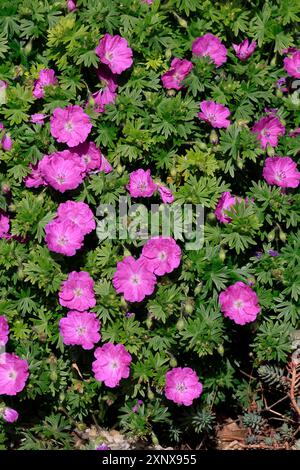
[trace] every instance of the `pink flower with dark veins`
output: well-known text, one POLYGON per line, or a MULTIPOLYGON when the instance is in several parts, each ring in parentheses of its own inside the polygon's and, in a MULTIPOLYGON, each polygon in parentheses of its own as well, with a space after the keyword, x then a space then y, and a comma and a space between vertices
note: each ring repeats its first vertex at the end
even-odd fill
POLYGON ((100 323, 95 313, 84 311, 80 312, 76 311, 69 311, 66 317, 62 318, 59 322, 59 331, 65 345, 79 345, 83 347, 83 349, 88 350, 93 349, 94 345, 99 342, 101 337, 99 333, 100 329, 100 323))
POLYGON ((143 300, 146 295, 151 295, 154 290, 156 282, 156 277, 142 258, 135 260, 132 256, 128 256, 121 261, 117 263, 117 268, 113 278, 113 285, 117 293, 122 293, 126 301, 133 302, 139 302, 143 300))
POLYGON ((132 358, 126 349, 123 344, 106 343, 102 347, 96 348, 95 355, 96 360, 93 362, 92 367, 96 380, 100 382, 104 382, 105 385, 110 388, 114 388, 118 386, 122 378, 128 378, 130 373, 130 365, 132 358))
POLYGON ((235 45, 237 44, 232 44, 232 46, 235 51, 236 55, 240 60, 245 61, 252 55, 255 49, 257 44, 256 41, 254 41, 250 43, 248 39, 244 39, 241 44, 235 45))
POLYGON ((45 241, 47 245, 49 250, 58 253, 68 256, 73 256, 83 245, 83 240, 84 236, 81 229, 71 222, 67 220, 54 219, 46 225, 45 230, 45 241))
POLYGON ((62 283, 61 288, 59 294, 59 304, 72 310, 81 311, 85 311, 95 306, 96 302, 94 290, 94 282, 88 272, 82 271, 78 272, 74 271, 69 274, 67 280, 62 283))
POLYGON ((263 176, 267 183, 272 185, 276 185, 283 188, 294 188, 299 187, 300 173, 297 169, 297 164, 289 157, 270 157, 266 159, 263 170, 263 176))
POLYGON ((171 63, 170 69, 162 75, 161 80, 162 78, 163 86, 167 89, 173 89, 180 90, 183 86, 182 82, 189 74, 193 67, 193 63, 185 59, 174 58, 171 63))
POLYGON ((166 237, 158 236, 152 238, 146 242, 147 243, 143 246, 141 259, 144 259, 147 266, 155 275, 160 276, 171 272, 179 266, 181 261, 181 250, 179 246, 176 242, 172 237, 166 237))
POLYGON ((90 117, 86 114, 80 106, 76 105, 70 105, 65 108, 55 108, 52 116, 50 120, 50 130, 53 137, 60 143, 66 143, 70 147, 74 147, 86 140, 92 128, 92 125, 90 121, 90 117))
POLYGON ((289 76, 300 79, 300 50, 294 50, 294 51, 290 56, 285 58, 284 61, 284 68, 288 74, 289 76))
POLYGON ((15 354, 6 353, 2 353, 0 356, 0 395, 6 395, 13 396, 20 392, 24 389, 26 382, 29 376, 28 366, 28 362, 22 359, 15 354))
POLYGON ((48 184, 62 193, 68 190, 75 189, 82 183, 85 175, 86 166, 82 162, 79 155, 74 152, 67 150, 56 152, 48 156, 47 155, 39 162, 38 169, 43 178, 48 184))
POLYGON ((166 373, 166 379, 165 394, 166 398, 178 404, 182 404, 186 406, 191 406, 194 399, 198 398, 202 394, 203 387, 195 371, 188 367, 180 368, 182 367, 177 367, 172 369, 166 373))
POLYGON ((154 182, 151 176, 150 170, 137 169, 139 170, 134 171, 129 175, 130 177, 129 183, 126 187, 132 197, 151 197, 157 189, 158 186, 154 182))
POLYGON ((192 53, 196 56, 210 57, 217 67, 223 65, 227 60, 227 50, 218 37, 215 36, 210 33, 208 33, 203 36, 198 38, 193 42, 192 47, 192 53))
POLYGON ((243 325, 247 323, 255 321, 257 316, 261 309, 258 303, 258 298, 255 292, 247 285, 239 281, 230 286, 224 291, 219 294, 219 302, 224 316, 229 318, 235 322, 236 324, 243 325))
POLYGON ((201 111, 198 115, 199 119, 203 120, 209 123, 212 127, 217 128, 227 128, 230 124, 230 120, 226 118, 231 114, 228 108, 221 104, 209 100, 207 101, 201 101, 200 106, 201 111))
POLYGON ((70 200, 60 204, 58 208, 57 215, 60 220, 70 221, 80 229, 83 235, 86 235, 96 229, 96 225, 93 213, 87 204, 83 202, 76 202, 70 200))
POLYGON ((251 131, 256 134, 259 141, 260 141, 262 149, 265 149, 268 145, 272 147, 276 147, 278 145, 278 141, 279 137, 285 135, 285 128, 281 122, 278 117, 277 118, 274 114, 270 114, 260 119, 258 122, 256 122, 251 131))
POLYGON ((101 61, 103 63, 107 65, 113 73, 118 74, 122 73, 126 69, 130 68, 133 62, 132 55, 133 57, 132 49, 128 45, 127 40, 118 35, 113 36, 109 34, 105 34, 99 43, 95 50, 101 61))
POLYGON ((45 93, 44 88, 47 86, 54 85, 57 83, 57 79, 55 75, 55 71, 52 69, 43 69, 40 71, 39 78, 35 82, 33 93, 34 97, 39 99, 44 97, 45 93))

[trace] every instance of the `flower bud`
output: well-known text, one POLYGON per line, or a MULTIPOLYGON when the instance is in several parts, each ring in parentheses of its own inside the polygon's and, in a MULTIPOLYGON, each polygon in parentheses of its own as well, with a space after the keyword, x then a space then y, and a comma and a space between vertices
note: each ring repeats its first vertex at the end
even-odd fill
POLYGON ((269 157, 273 157, 275 155, 275 151, 274 148, 268 145, 267 148, 267 154, 269 157))
POLYGON ((181 318, 177 321, 176 326, 176 327, 178 331, 182 331, 185 327, 185 323, 187 323, 182 319, 184 318, 181 318))
POLYGON ((217 132, 213 129, 210 134, 210 143, 213 145, 217 145, 219 141, 219 138, 217 132))
POLYGON ((176 359, 173 355, 172 358, 171 358, 169 363, 171 367, 177 367, 178 364, 176 359))
POLYGON ((166 59, 170 59, 172 55, 172 50, 169 48, 167 48, 165 54, 166 59))
POLYGON ((207 150, 207 144, 203 142, 199 142, 198 145, 198 146, 200 149, 201 150, 207 150))
POLYGON ((286 240, 286 236, 285 232, 284 232, 281 230, 280 229, 279 236, 280 240, 283 242, 287 241, 286 240))
POLYGON ((217 349, 218 353, 222 356, 224 355, 224 346, 221 344, 220 344, 217 349))
POLYGON ((27 55, 29 55, 32 50, 32 40, 30 39, 27 43, 24 48, 24 53, 27 55))
POLYGON ((185 304, 184 310, 187 315, 191 315, 193 313, 194 309, 194 302, 190 299, 188 299, 185 304))
POLYGON ((170 175, 174 178, 177 174, 177 170, 176 167, 172 167, 170 171, 170 175))
POLYGON ((268 235, 267 239, 269 240, 267 241, 271 241, 270 242, 274 240, 275 236, 275 229, 273 229, 268 235))
POLYGON ((224 261, 226 257, 226 252, 225 250, 221 248, 219 252, 219 258, 221 262, 225 262, 224 261))

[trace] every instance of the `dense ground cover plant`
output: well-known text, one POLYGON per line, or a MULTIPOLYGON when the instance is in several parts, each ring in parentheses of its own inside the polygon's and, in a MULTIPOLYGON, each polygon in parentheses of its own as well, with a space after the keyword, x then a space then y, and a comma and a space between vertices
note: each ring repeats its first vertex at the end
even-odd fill
POLYGON ((244 414, 242 422, 250 431, 252 442, 273 413, 271 404, 285 396, 276 412, 291 426, 278 432, 279 439, 291 440, 300 414, 298 380, 300 268, 298 171, 296 162, 300 149, 300 45, 298 28, 300 4, 286 0, 261 1, 133 0, 76 0, 5 0, 0 3, 0 294, 0 348, 7 348, 0 356, 0 446, 30 449, 75 447, 73 429, 83 429, 95 421, 104 427, 116 427, 136 437, 170 444, 187 441, 194 446, 202 433, 213 437, 214 425, 223 417, 244 414), (128 196, 132 202, 201 205, 205 208, 204 245, 196 250, 187 250, 184 241, 158 237, 147 240, 117 239, 99 242, 96 233, 96 209, 100 203, 117 203, 120 196, 128 196))

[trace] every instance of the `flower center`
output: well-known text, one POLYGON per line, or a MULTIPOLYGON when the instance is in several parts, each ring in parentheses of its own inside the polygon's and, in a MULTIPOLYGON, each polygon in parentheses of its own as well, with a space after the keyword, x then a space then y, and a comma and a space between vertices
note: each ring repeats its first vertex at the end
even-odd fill
POLYGON ((162 261, 164 261, 167 257, 166 253, 163 251, 162 251, 158 254, 158 258, 162 261))
POLYGON ((142 183, 139 183, 138 188, 142 191, 146 190, 147 186, 148 185, 144 182, 140 182, 142 183))
POLYGON ((186 387, 184 383, 182 382, 180 382, 176 384, 176 390, 179 392, 184 392, 186 389, 186 387))
POLYGON ((62 235, 57 239, 57 244, 62 246, 67 245, 68 241, 68 238, 66 236, 62 235))
POLYGON ((76 329, 77 333, 79 336, 83 336, 86 332, 86 327, 82 326, 81 326, 76 329))
POLYGON ((91 160, 90 156, 87 154, 85 155, 83 155, 82 158, 84 162, 84 163, 88 164, 91 160))
POLYGON ((71 121, 69 121, 65 124, 64 128, 65 126, 65 130, 69 131, 70 133, 73 129, 73 125, 71 121))
POLYGON ((116 369, 119 367, 118 361, 116 360, 112 360, 110 364, 111 368, 115 370, 116 369))
POLYGON ((83 294, 83 290, 80 288, 75 288, 73 291, 75 297, 81 297, 83 294))
POLYGON ((112 52, 108 52, 105 54, 105 58, 109 61, 111 61, 113 59, 113 55, 112 52))
POLYGON ((208 113, 207 116, 208 121, 212 122, 215 121, 215 114, 211 113, 208 113))
POLYGON ((56 179, 56 181, 60 184, 64 184, 65 182, 65 176, 63 175, 57 175, 55 179, 56 179))
POLYGON ((263 137, 269 138, 271 134, 270 133, 269 131, 264 129, 262 132, 262 136, 265 136, 263 137))
POLYGON ((16 371, 12 370, 8 373, 8 378, 12 380, 16 380, 17 376, 17 375, 16 371))
POLYGON ((235 308, 239 309, 243 307, 244 304, 242 300, 238 299, 240 300, 236 300, 234 303, 235 308))
POLYGON ((131 276, 130 281, 131 283, 135 285, 139 285, 140 283, 140 276, 136 274, 135 274, 131 276))
POLYGON ((286 177, 286 175, 284 171, 281 171, 277 173, 275 177, 276 181, 281 181, 285 179, 286 177))

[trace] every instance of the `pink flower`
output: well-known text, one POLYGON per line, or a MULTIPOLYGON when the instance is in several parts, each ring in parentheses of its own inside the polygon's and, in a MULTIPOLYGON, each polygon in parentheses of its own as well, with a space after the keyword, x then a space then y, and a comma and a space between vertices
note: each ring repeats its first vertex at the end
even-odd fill
POLYGON ((99 333, 100 327, 100 323, 95 313, 90 313, 86 311, 81 312, 75 311, 69 311, 66 317, 62 318, 59 323, 59 329, 65 345, 81 345, 85 350, 89 350, 93 348, 95 344, 99 341, 101 337, 99 333))
POLYGON ((55 75, 55 71, 52 69, 42 69, 39 75, 39 79, 35 81, 34 89, 33 92, 33 96, 36 98, 43 98, 45 94, 44 88, 47 86, 54 85, 58 82, 55 75))
POLYGON ((142 259, 135 260, 132 256, 127 256, 122 261, 117 263, 117 269, 113 277, 113 285, 117 292, 118 293, 123 293, 125 300, 132 302, 139 302, 143 300, 146 295, 150 295, 153 293, 156 282, 156 277, 146 264, 144 260, 142 259))
POLYGON ((215 36, 210 33, 208 33, 203 36, 198 38, 193 42, 192 47, 192 53, 197 56, 202 56, 206 57, 206 56, 210 57, 217 67, 221 66, 221 65, 227 61, 227 50, 218 37, 215 36))
POLYGON ((31 187, 37 188, 43 185, 43 186, 47 186, 48 184, 42 175, 40 168, 40 163, 42 160, 35 165, 29 165, 30 169, 32 170, 30 174, 24 179, 25 186, 28 188, 33 188, 31 187))
POLYGON ((268 145, 275 148, 278 144, 278 140, 279 136, 283 136, 285 132, 285 128, 277 117, 272 114, 264 117, 259 120, 252 128, 252 132, 256 134, 261 143, 261 146, 264 150, 268 145))
POLYGON ((166 89, 173 89, 180 90, 183 86, 182 82, 189 74, 193 67, 193 65, 189 60, 183 59, 174 58, 171 63, 170 69, 165 73, 161 77, 163 84, 166 89))
POLYGON ((12 141, 9 135, 10 134, 4 133, 3 135, 1 132, 2 131, 4 131, 4 127, 3 123, 0 122, 0 145, 1 143, 2 150, 7 151, 11 150, 12 146, 12 141), (1 137, 1 133, 2 135, 2 139, 1 137))
POLYGON ((94 170, 100 170, 102 163, 102 158, 104 158, 99 148, 92 142, 85 142, 73 148, 74 153, 78 154, 80 158, 83 165, 85 165, 85 173, 88 173, 94 170))
POLYGON ((99 382, 103 381, 106 386, 110 388, 113 388, 119 385, 121 378, 129 378, 130 369, 129 367, 132 360, 131 356, 126 349, 123 344, 106 343, 101 347, 97 348, 95 352, 96 361, 93 362, 92 367, 95 377, 99 382))
POLYGON ((26 360, 20 359, 17 355, 8 353, 2 353, 0 356, 0 394, 7 395, 15 395, 23 390, 29 375, 28 368, 28 364, 26 360))
POLYGON ((286 57, 284 60, 284 68, 286 71, 291 77, 300 78, 300 50, 295 50, 290 57, 286 57))
POLYGON ((92 128, 92 125, 90 121, 90 117, 86 114, 80 106, 74 105, 70 105, 65 108, 55 108, 52 116, 50 120, 50 130, 53 137, 60 143, 66 143, 70 147, 74 147, 86 140, 92 128))
POLYGON ((101 171, 102 171, 106 174, 107 174, 113 171, 113 169, 111 165, 106 158, 102 155, 100 170, 101 171))
POLYGON ((59 219, 71 222, 77 226, 81 231, 83 235, 87 234, 96 229, 96 225, 93 213, 88 205, 83 202, 68 201, 59 205, 57 213, 59 219))
POLYGON ((0 239, 2 238, 6 238, 10 228, 9 216, 8 216, 4 213, 0 211, 0 239))
POLYGON ((218 220, 223 223, 230 223, 232 219, 226 214, 226 211, 229 211, 233 205, 234 205, 242 199, 231 195, 230 192, 223 192, 217 204, 216 211, 215 209, 215 214, 218 220))
POLYGON ((297 128, 292 131, 291 132, 290 130, 289 137, 295 138, 293 137, 297 137, 297 135, 300 135, 300 127, 297 128))
POLYGON ((181 250, 180 248, 172 237, 166 237, 158 236, 154 237, 147 241, 142 250, 142 254, 141 258, 144 259, 147 266, 149 270, 153 272, 155 275, 160 276, 171 272, 179 266, 181 261, 181 250))
POLYGON ((236 55, 240 60, 245 61, 252 55, 256 47, 257 43, 254 41, 250 43, 248 39, 244 39, 241 44, 235 45, 237 44, 232 44, 233 47, 236 53, 236 55))
POLYGON ((283 188, 287 188, 289 187, 294 188, 298 187, 300 178, 300 173, 297 169, 297 164, 289 157, 275 157, 266 158, 263 170, 263 176, 267 183, 272 185, 276 185, 283 188))
POLYGON ((82 230, 73 223, 67 220, 62 221, 58 219, 54 219, 54 220, 47 224, 45 228, 45 234, 46 232, 45 241, 49 250, 58 253, 68 256, 72 256, 75 255, 76 251, 82 247, 84 235, 83 236, 82 230))
POLYGON ((116 89, 117 91, 118 85, 116 80, 116 76, 112 73, 108 66, 102 64, 97 71, 97 75, 101 84, 102 89, 97 92, 95 92, 92 96, 94 100, 94 112, 101 113, 105 111, 105 106, 108 104, 114 103, 117 96, 116 89))
POLYGON ((237 324, 242 325, 254 321, 261 309, 258 304, 258 298, 255 292, 247 285, 239 281, 229 287, 219 295, 219 302, 224 316, 229 318, 237 324))
POLYGON ((118 35, 113 36, 109 34, 105 34, 99 43, 96 49, 96 53, 99 57, 102 63, 107 64, 112 72, 117 74, 121 73, 132 65, 133 61, 132 56, 133 55, 132 50, 128 45, 127 40, 118 35))
POLYGON ((221 104, 217 103, 213 101, 201 101, 200 106, 201 112, 197 114, 199 118, 211 124, 215 128, 227 128, 230 124, 230 120, 226 118, 231 114, 228 108, 221 104))
POLYGON ((177 367, 172 369, 166 373, 166 379, 165 394, 166 398, 178 404, 182 404, 186 406, 192 405, 193 400, 199 397, 202 393, 203 387, 195 371, 188 367, 180 368, 182 367, 177 367))
POLYGON ((139 169, 130 173, 130 179, 128 184, 126 187, 132 197, 151 197, 157 189, 157 185, 156 185, 151 177, 150 169, 147 170, 139 169))
POLYGON ((172 203, 174 200, 174 196, 169 188, 166 187, 161 185, 158 189, 160 195, 163 202, 164 203, 172 203))
POLYGON ((84 178, 86 167, 82 162, 79 155, 68 150, 65 150, 60 152, 56 152, 48 156, 44 156, 42 160, 39 162, 38 169, 44 180, 50 185, 62 193, 67 190, 76 189, 82 182, 84 178))
POLYGON ((67 0, 67 8, 69 12, 75 11, 77 6, 76 3, 76 1, 74 0, 67 0))
POLYGON ((1 142, 2 148, 5 151, 10 151, 12 147, 12 141, 9 135, 9 134, 6 133, 3 137, 1 142))
POLYGON ((6 407, 3 411, 2 414, 3 419, 7 422, 9 423, 13 423, 18 420, 19 416, 19 413, 15 410, 11 408, 6 407))
POLYGON ((6 104, 6 92, 8 85, 6 81, 2 80, 0 80, 0 104, 6 104))
POLYGON ((88 272, 83 271, 79 272, 74 271, 69 274, 67 280, 62 283, 60 292, 59 293, 59 301, 60 305, 64 306, 70 309, 80 311, 85 311, 92 308, 96 305, 96 301, 94 291, 94 282, 88 272))
POLYGON ((41 113, 34 113, 36 114, 32 114, 31 117, 30 122, 35 124, 42 125, 44 124, 44 120, 46 117, 47 116, 41 113))
POLYGON ((8 341, 9 335, 9 327, 7 319, 5 316, 0 316, 0 349, 5 346, 8 341))

